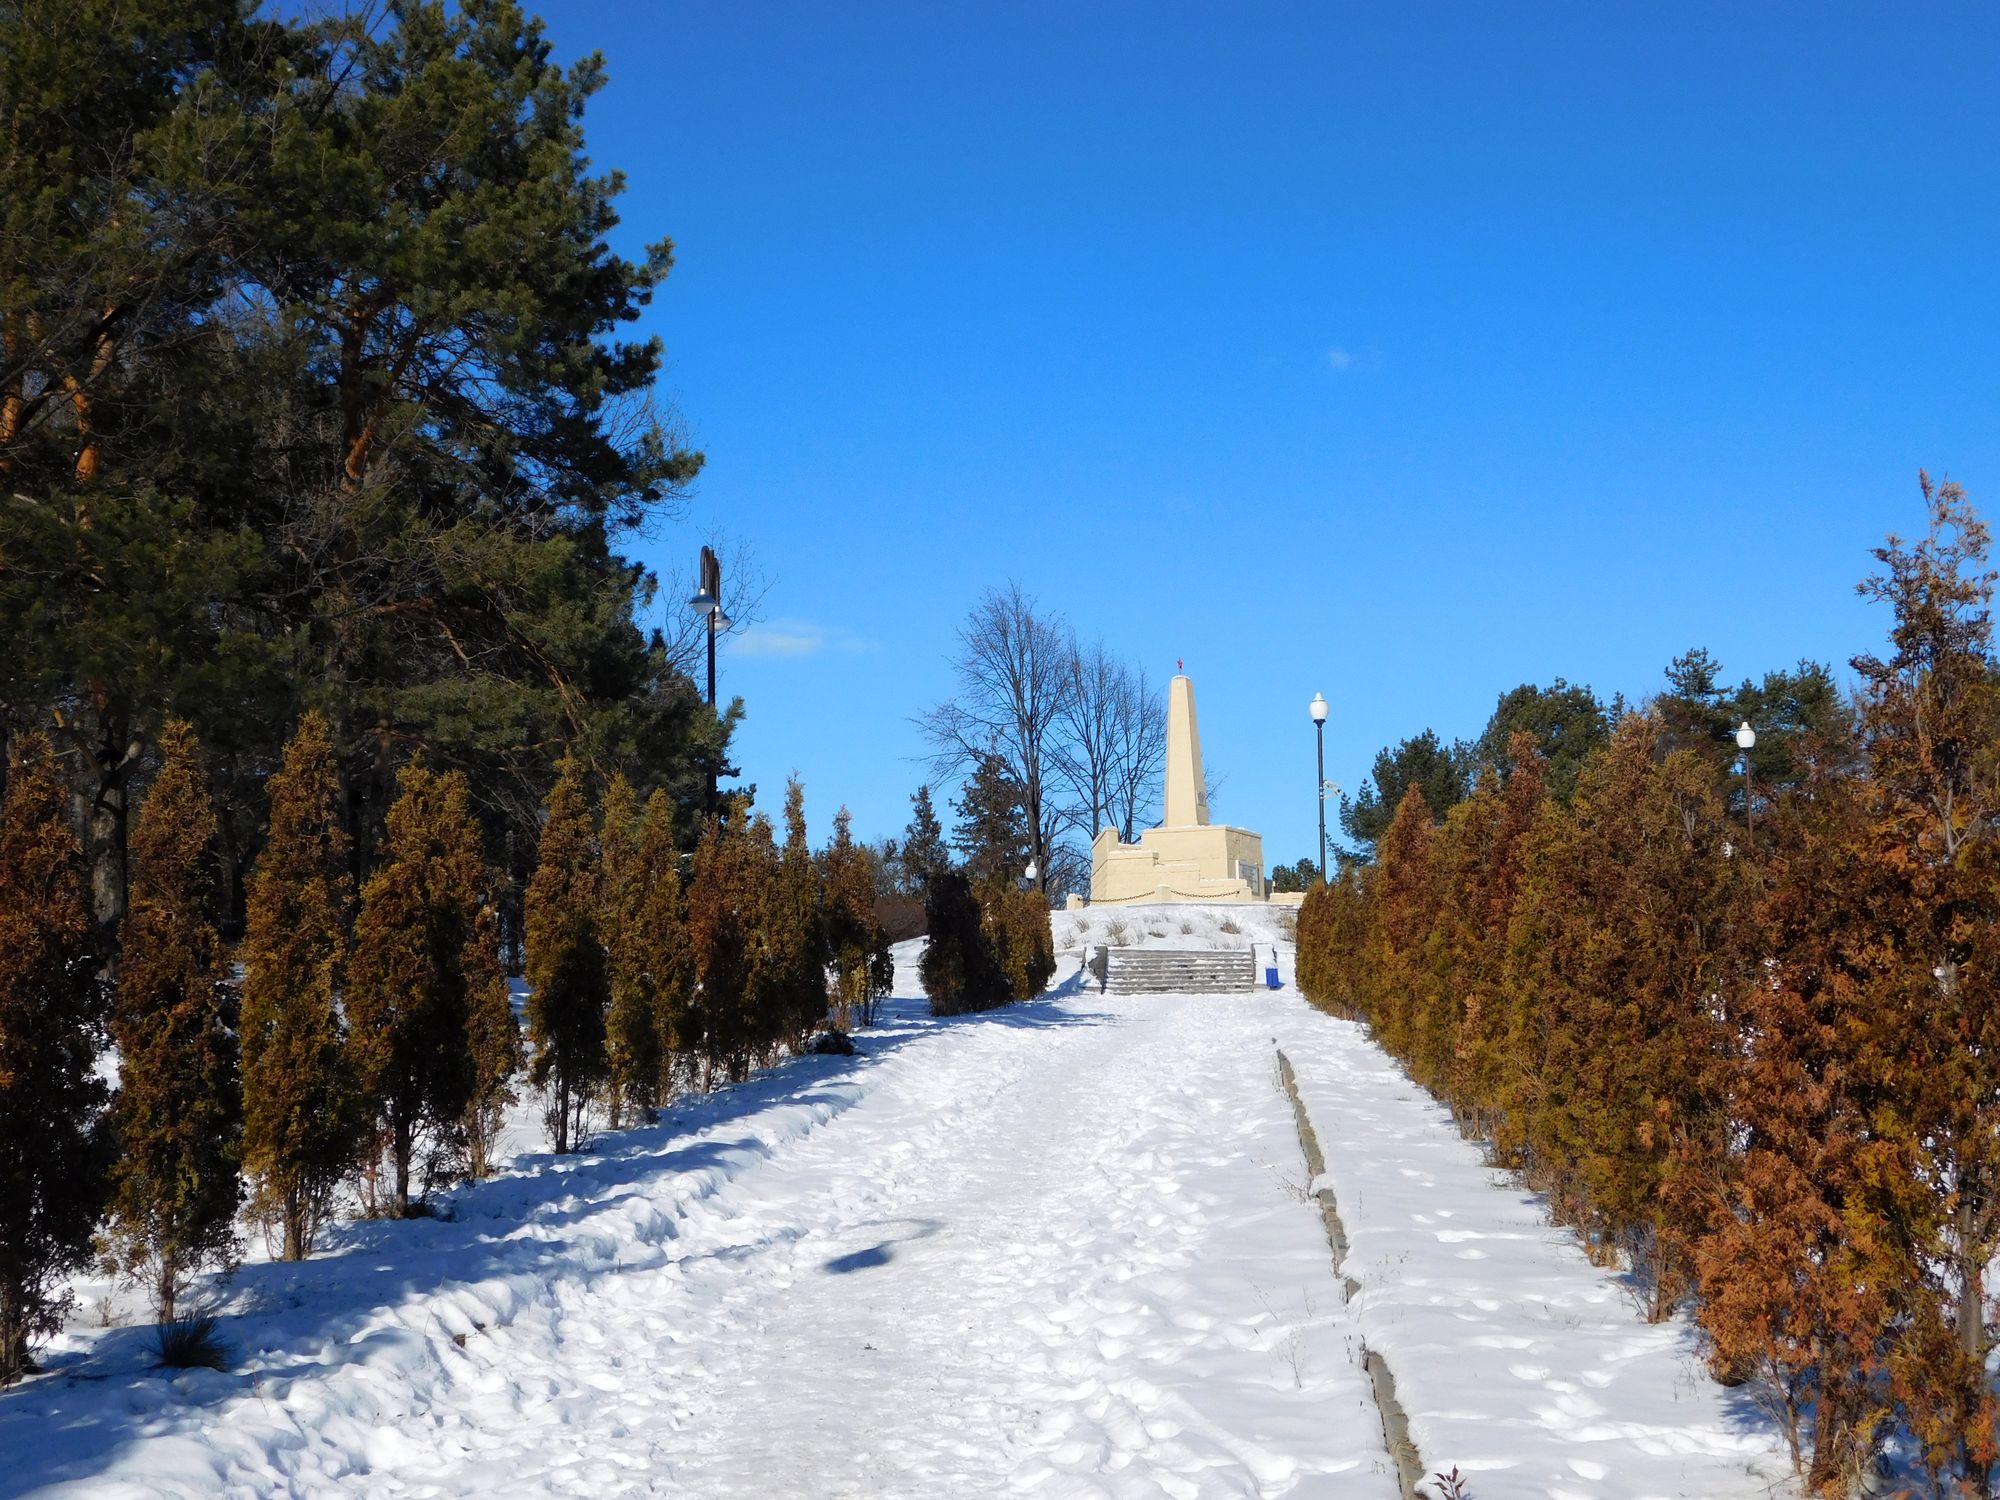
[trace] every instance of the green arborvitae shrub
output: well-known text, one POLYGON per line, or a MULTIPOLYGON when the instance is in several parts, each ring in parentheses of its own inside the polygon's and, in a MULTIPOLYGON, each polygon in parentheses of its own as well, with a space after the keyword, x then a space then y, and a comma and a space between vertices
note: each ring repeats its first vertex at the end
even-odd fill
POLYGON ((472 903, 460 966, 466 990, 466 1036, 471 1062, 471 1092, 461 1116, 469 1175, 483 1178, 492 1168, 493 1147, 507 1106, 516 1099, 512 1081, 524 1064, 522 1039, 501 957, 501 936, 493 874, 476 842, 477 828, 467 820, 472 839, 463 846, 457 860, 477 882, 478 899, 472 903))
POLYGON ((209 851, 217 823, 193 729, 177 719, 161 735, 162 765, 140 809, 132 840, 133 869, 113 1028, 120 1055, 120 1084, 113 1115, 119 1151, 106 1256, 125 1277, 149 1287, 158 1319, 171 1320, 192 1278, 207 1267, 232 1264, 238 1248, 232 1220, 241 1197, 239 1175, 241 1108, 234 993, 224 979, 220 940, 208 914, 213 885, 209 851))
POLYGON ((777 1034, 799 1051, 825 1018, 828 1010, 827 953, 820 872, 809 847, 801 784, 795 776, 788 781, 784 816, 786 836, 780 857, 777 885, 767 906, 767 940, 777 981, 777 1034))
POLYGON ((768 818, 751 815, 740 798, 724 818, 711 820, 697 849, 688 897, 688 928, 695 980, 695 1023, 700 1028, 704 1082, 712 1084, 717 1070, 734 1082, 747 1077, 752 1066, 773 1056, 783 1032, 784 1006, 792 973, 770 941, 774 926, 770 911, 779 888, 781 865, 768 818))
POLYGON ((528 1010, 532 1081, 547 1094, 546 1117, 555 1151, 562 1154, 581 1146, 589 1108, 603 1091, 609 1075, 605 1022, 610 999, 609 964, 599 929, 600 888, 596 834, 584 789, 582 767, 573 756, 565 756, 547 801, 537 864, 525 901, 526 975, 531 988, 528 1010))
POLYGON ((662 1040, 656 1012, 650 955, 651 937, 647 930, 647 899, 654 874, 643 861, 637 798, 623 774, 613 776, 603 798, 600 825, 602 892, 599 922, 609 963, 610 1005, 606 1020, 606 1051, 608 1070, 608 1121, 615 1130, 628 1118, 644 1118, 657 1106, 662 1068, 662 1040))
POLYGON ((1002 878, 983 881, 979 890, 983 933, 992 953, 992 962, 1005 980, 1007 998, 1020 1001, 1040 995, 1054 972, 1055 964, 1048 905, 1040 891, 1018 887, 1012 880, 1002 878))
POLYGON ((843 1029, 855 1024, 866 1026, 872 1021, 874 1003, 893 980, 893 962, 887 962, 888 941, 875 916, 875 879, 865 852, 852 841, 850 812, 843 806, 835 817, 833 838, 823 859, 823 877, 826 941, 835 973, 835 1023, 843 1029))
POLYGON ((82 848, 64 813, 68 792, 46 736, 35 734, 22 739, 0 811, 0 1386, 30 1369, 29 1341, 55 1331, 68 1304, 64 1279, 88 1261, 92 1229, 102 1200, 103 1178, 94 1136, 107 1092, 92 1070, 104 1000, 92 948, 92 917, 82 848))
POLYGON ((935 1015, 951 1015, 994 1008, 1012 998, 1007 977, 999 965, 984 924, 981 905, 967 877, 961 871, 949 870, 936 873, 927 886, 925 905, 929 938, 921 965, 922 983, 935 1015))
POLYGON ((340 999, 347 961, 348 842, 340 817, 341 792, 327 720, 312 711, 301 722, 270 785, 269 833, 248 892, 245 937, 237 955, 244 971, 241 1028, 244 1106, 243 1164, 253 1186, 252 1205, 262 1222, 279 1230, 285 1260, 305 1257, 331 1214, 336 1187, 354 1165, 361 1137, 360 1101, 345 1048, 340 999))
POLYGON ((641 873, 635 945, 644 991, 651 1005, 658 1073, 653 1092, 656 1102, 665 1102, 675 1092, 677 1060, 697 1053, 701 1040, 692 1003, 694 975, 679 854, 675 841, 676 806, 664 791, 655 791, 648 800, 639 831, 638 860, 641 873))

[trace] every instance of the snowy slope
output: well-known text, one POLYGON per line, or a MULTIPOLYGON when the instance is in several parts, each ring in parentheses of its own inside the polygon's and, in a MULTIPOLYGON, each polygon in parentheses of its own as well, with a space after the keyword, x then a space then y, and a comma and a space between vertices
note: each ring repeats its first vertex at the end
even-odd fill
POLYGON ((1573 1235, 1552 1226, 1541 1201, 1483 1163, 1480 1147, 1461 1138, 1446 1112, 1367 1039, 1362 1027, 1282 1003, 1272 1019, 1326 1158, 1326 1173, 1351 1245, 1344 1273, 1361 1284, 1353 1306, 1363 1335, 1388 1361, 1417 1446, 1431 1468, 1457 1465, 1477 1500, 1635 1500, 1641 1497, 1764 1496, 1791 1484, 1785 1445, 1744 1393, 1728 1391, 1708 1378, 1688 1320, 1646 1325, 1617 1273, 1590 1265, 1573 1235))
POLYGON ((1176 950, 1244 949, 1292 942, 1297 909, 1269 903, 1218 904, 1205 902, 1170 902, 1098 907, 1053 913, 1052 924, 1057 950, 1062 953, 1078 952, 1087 946, 1149 947, 1176 950))
POLYGON ((1058 996, 984 1016, 934 1022, 904 1001, 851 1059, 806 1058, 565 1161, 522 1155, 504 1177, 448 1196, 449 1220, 350 1226, 335 1252, 298 1267, 253 1264, 240 1277, 224 1332, 243 1354, 231 1373, 152 1371, 134 1329, 86 1338, 61 1370, 0 1397, 0 1492, 103 1496, 249 1494, 830 1496, 834 1495, 1390 1496, 1394 1487, 1316 1215, 1298 1196, 1299 1148, 1272 1074, 1270 1033, 1227 1002, 1058 996))

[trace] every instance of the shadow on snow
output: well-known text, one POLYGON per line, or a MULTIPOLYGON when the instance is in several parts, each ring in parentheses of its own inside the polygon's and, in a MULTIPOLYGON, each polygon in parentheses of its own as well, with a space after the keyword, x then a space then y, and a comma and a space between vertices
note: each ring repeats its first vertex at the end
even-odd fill
MULTIPOLYGON (((283 1401, 286 1384, 375 1358, 433 1364, 432 1342, 506 1324, 542 1296, 554 1277, 582 1283, 606 1273, 669 1263, 681 1204, 708 1194, 797 1132, 781 1129, 774 1138, 730 1126, 776 1110, 806 1110, 822 1124, 863 1097, 859 1073, 911 1043, 960 1026, 1039 1028, 1110 1024, 1112 1017, 1062 1005, 1081 989, 1076 975, 1037 999, 968 1015, 931 1019, 923 1000, 898 996, 884 1001, 877 1029, 855 1034, 855 1056, 803 1054, 711 1094, 685 1097, 664 1108, 657 1123, 600 1136, 580 1154, 518 1153, 505 1175, 448 1188, 433 1197, 436 1218, 348 1221, 332 1229, 321 1252, 304 1262, 261 1261, 243 1266, 220 1292, 216 1331, 230 1351, 234 1369, 175 1371, 158 1366, 152 1325, 108 1329, 81 1350, 51 1356, 45 1373, 0 1393, 0 1496, 102 1474, 134 1441, 181 1432, 180 1417, 252 1395, 283 1401), (685 1187, 670 1195, 645 1191, 661 1178, 682 1178, 685 1187)), ((840 1275, 889 1263, 899 1245, 936 1234, 939 1224, 903 1220, 877 1244, 827 1262, 825 1270, 840 1275)))

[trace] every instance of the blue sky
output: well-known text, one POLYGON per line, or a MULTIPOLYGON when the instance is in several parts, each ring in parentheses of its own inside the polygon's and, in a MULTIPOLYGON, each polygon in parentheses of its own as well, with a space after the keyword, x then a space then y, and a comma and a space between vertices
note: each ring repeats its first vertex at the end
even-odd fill
POLYGON ((722 690, 748 700, 739 760, 771 800, 788 771, 803 774, 816 840, 841 801, 865 838, 899 831, 924 768, 911 716, 948 692, 952 633, 981 589, 1011 579, 1162 678, 1187 659, 1223 819, 1261 830, 1273 863, 1313 848, 1312 693, 1329 697, 1328 774, 1352 789, 1380 745, 1430 725, 1448 737, 1476 734, 1503 689, 1560 676, 1641 697, 1679 650, 1705 644, 1735 677, 1813 657, 1844 665, 1884 627, 1851 591, 1884 531, 1918 524, 1917 467, 1949 474, 2000 515, 2000 10, 1989 5, 697 4, 554 0, 544 6, 560 54, 602 49, 612 78, 586 122, 595 161, 628 173, 624 233, 675 238, 679 266, 646 319, 670 352, 666 388, 709 462, 686 520, 636 545, 665 566, 716 532, 751 545, 771 582, 762 634, 723 647, 722 690))

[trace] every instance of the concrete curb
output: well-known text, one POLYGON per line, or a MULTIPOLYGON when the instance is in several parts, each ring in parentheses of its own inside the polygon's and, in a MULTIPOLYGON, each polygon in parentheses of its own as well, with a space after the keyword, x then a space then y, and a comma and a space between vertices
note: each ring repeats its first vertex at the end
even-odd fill
MULTIPOLYGON (((1427 1500, 1420 1488, 1425 1478, 1425 1466, 1409 1432, 1407 1415, 1398 1400, 1393 1375, 1383 1354, 1368 1347, 1363 1339, 1363 1360, 1379 1412, 1385 1445, 1396 1467, 1404 1500, 1427 1500)), ((1281 1049, 1277 1051, 1278 1073, 1291 1106, 1310 1181, 1322 1180, 1326 1162, 1298 1090, 1292 1065, 1281 1049)), ((1336 1274, 1341 1277, 1344 1295, 1351 1304, 1361 1287, 1344 1269, 1350 1246, 1332 1189, 1322 1184, 1315 1191, 1336 1274)))

